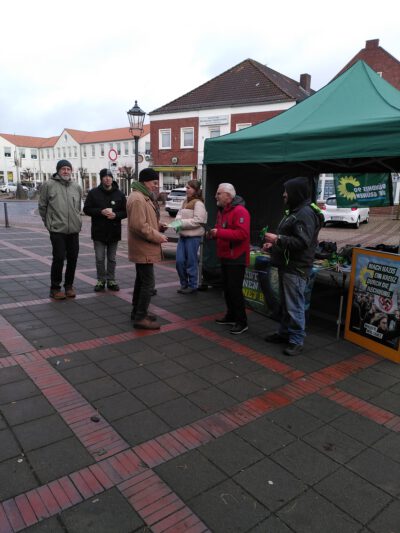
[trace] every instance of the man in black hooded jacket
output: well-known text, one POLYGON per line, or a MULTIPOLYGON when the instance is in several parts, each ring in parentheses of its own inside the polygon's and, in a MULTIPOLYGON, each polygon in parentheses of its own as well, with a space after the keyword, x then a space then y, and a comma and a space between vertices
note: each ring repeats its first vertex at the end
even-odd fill
POLYGON ((319 231, 323 224, 323 216, 320 210, 311 200, 310 182, 308 178, 298 177, 285 182, 283 198, 287 208, 285 215, 278 227, 277 234, 271 233, 265 233, 265 243, 263 249, 271 252, 271 264, 278 267, 281 304, 281 320, 278 332, 268 335, 264 340, 274 343, 289 343, 283 353, 294 357, 302 352, 305 335, 305 292, 308 280, 311 273, 319 231))

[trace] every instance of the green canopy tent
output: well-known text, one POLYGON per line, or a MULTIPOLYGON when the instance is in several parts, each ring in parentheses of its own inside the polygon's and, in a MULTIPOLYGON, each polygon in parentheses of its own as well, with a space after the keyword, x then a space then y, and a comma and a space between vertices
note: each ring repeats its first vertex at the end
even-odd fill
POLYGON ((255 242, 260 229, 267 225, 273 230, 281 218, 283 182, 295 176, 308 176, 316 184, 319 173, 366 172, 388 172, 400 170, 400 92, 378 75, 363 62, 359 61, 339 77, 307 99, 272 119, 238 132, 207 140, 205 144, 204 161, 206 168, 206 201, 210 222, 214 221, 216 212, 214 196, 218 184, 225 181, 233 183, 238 193, 244 197, 252 217, 252 241, 255 242))

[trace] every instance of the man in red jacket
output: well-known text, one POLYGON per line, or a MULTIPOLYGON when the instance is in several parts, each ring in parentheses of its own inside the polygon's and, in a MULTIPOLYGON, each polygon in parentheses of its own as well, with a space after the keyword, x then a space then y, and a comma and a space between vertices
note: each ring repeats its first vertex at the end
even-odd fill
POLYGON ((210 237, 216 239, 217 255, 220 259, 224 294, 227 310, 224 317, 215 321, 219 324, 231 325, 230 333, 237 335, 242 333, 248 329, 244 298, 242 290, 245 268, 249 263, 250 241, 250 216, 241 197, 237 195, 234 186, 228 183, 221 183, 218 188, 216 195, 217 205, 219 210, 215 227, 209 233, 210 237))

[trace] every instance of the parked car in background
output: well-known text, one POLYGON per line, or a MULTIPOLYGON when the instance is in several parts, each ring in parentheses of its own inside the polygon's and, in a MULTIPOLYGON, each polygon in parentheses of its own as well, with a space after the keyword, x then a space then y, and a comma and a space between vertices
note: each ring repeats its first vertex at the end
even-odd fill
MULTIPOLYGON (((0 188, 0 192, 7 193, 16 193, 17 189, 17 185, 15 184, 10 184, 10 183, 6 185, 2 185, 0 188)), ((22 189, 27 192, 28 192, 29 188, 21 184, 22 189)))
POLYGON ((328 223, 342 223, 351 225, 356 228, 359 228, 360 223, 368 223, 369 219, 369 208, 355 207, 338 207, 337 204, 336 196, 332 196, 327 198, 324 206, 322 206, 322 213, 323 211, 325 225, 328 223))
POLYGON ((167 198, 165 206, 166 211, 168 212, 170 216, 175 216, 181 207, 186 196, 186 190, 185 186, 180 188, 176 188, 171 190, 167 198))

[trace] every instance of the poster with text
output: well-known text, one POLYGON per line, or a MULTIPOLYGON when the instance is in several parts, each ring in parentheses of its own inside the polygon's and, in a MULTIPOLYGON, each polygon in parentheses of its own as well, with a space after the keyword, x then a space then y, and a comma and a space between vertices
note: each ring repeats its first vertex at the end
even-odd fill
POLYGON ((353 248, 352 267, 349 290, 345 330, 345 338, 361 346, 398 363, 400 363, 400 255, 358 248, 353 248))
POLYGON ((351 207, 355 206, 362 207, 366 207, 389 206, 393 205, 393 189, 391 175, 388 173, 354 173, 350 174, 334 174, 334 181, 337 204, 338 207, 351 207))

